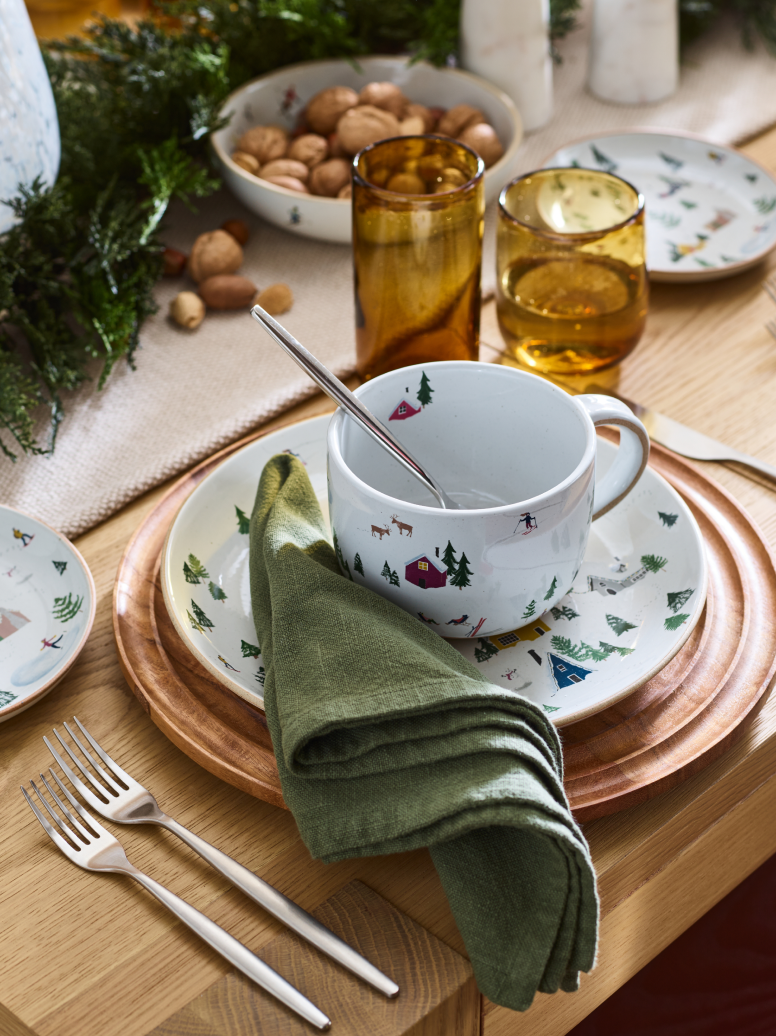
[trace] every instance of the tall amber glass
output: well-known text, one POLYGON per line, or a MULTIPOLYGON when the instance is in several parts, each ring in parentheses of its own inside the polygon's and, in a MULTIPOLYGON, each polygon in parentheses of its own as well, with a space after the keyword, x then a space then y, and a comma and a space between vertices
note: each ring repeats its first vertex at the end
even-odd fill
POLYGON ((353 237, 356 319, 357 365, 362 378, 368 379, 392 369, 421 362, 450 359, 477 360, 479 341, 481 256, 484 211, 483 162, 471 149, 453 140, 431 136, 392 138, 364 148, 354 159, 353 192, 353 237))
POLYGON ((596 370, 617 364, 635 347, 643 332, 648 306, 648 284, 645 262, 644 198, 628 183, 608 173, 576 168, 539 170, 511 182, 500 194, 497 245, 497 304, 499 324, 509 350, 522 366, 547 374, 566 375, 596 370))

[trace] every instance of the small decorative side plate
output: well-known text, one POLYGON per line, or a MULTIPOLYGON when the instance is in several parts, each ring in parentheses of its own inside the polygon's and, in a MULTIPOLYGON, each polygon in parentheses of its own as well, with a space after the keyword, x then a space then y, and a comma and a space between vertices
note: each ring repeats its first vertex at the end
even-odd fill
POLYGON ((83 648, 92 626, 96 605, 96 596, 92 576, 82 556, 66 538, 38 520, 0 504, 0 722, 28 708, 52 689, 63 677, 83 648))
MULTIPOLYGON (((583 565, 572 590, 556 607, 542 615, 538 606, 516 630, 499 636, 450 641, 494 683, 521 693, 542 706, 559 727, 610 706, 663 668, 678 651, 701 616, 706 595, 707 571, 701 532, 684 501, 660 475, 648 468, 636 488, 613 510, 593 524, 583 565)), ((318 417, 265 436, 228 458, 194 490, 173 521, 164 547, 161 572, 164 600, 174 626, 200 663, 236 694, 261 708, 264 667, 252 619, 248 567, 248 521, 262 467, 277 452, 291 452, 304 462, 324 514, 328 516, 326 468, 326 431, 330 417, 318 417)), ((616 450, 604 439, 599 444, 599 471, 606 471, 616 450)), ((353 580, 361 580, 352 558, 349 566, 353 580)))
POLYGON ((726 277, 760 262, 776 245, 776 182, 766 170, 737 151, 687 135, 662 132, 633 132, 604 135, 562 147, 546 160, 544 166, 579 166, 613 173, 629 182, 645 195, 647 227, 647 265, 651 280, 673 282, 703 281, 726 277))

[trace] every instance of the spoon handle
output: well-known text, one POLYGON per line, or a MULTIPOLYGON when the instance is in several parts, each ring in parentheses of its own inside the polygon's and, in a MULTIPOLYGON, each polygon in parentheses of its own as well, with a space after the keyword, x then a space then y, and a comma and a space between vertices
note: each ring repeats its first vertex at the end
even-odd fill
POLYGON ((459 509, 459 505, 451 499, 432 477, 426 472, 409 452, 392 434, 331 371, 321 363, 277 321, 259 306, 255 305, 251 310, 251 314, 286 352, 293 358, 335 403, 357 421, 373 439, 397 460, 433 494, 442 508, 459 509))

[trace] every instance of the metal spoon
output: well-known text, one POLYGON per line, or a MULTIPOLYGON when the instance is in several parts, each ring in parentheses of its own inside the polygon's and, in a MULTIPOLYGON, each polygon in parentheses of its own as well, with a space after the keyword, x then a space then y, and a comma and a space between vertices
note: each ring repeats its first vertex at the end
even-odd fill
POLYGON ((332 400, 362 426, 367 433, 385 450, 398 461, 432 493, 443 509, 461 509, 461 505, 452 500, 444 490, 421 466, 409 452, 393 435, 360 401, 353 393, 278 322, 259 306, 255 305, 251 310, 251 314, 275 340, 308 374, 332 400))

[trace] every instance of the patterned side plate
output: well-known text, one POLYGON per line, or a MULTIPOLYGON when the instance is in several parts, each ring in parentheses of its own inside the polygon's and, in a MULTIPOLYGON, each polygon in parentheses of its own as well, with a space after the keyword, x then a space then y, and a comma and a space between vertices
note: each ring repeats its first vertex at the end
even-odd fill
POLYGON ((647 224, 647 265, 652 281, 686 282, 718 279, 736 273, 761 261, 776 245, 776 183, 770 174, 738 151, 685 135, 653 132, 634 132, 606 135, 565 146, 545 161, 544 166, 576 166, 605 170, 628 181, 645 195, 647 224))
MULTIPOLYGON (((688 507, 662 477, 648 468, 633 493, 593 525, 582 568, 570 593, 549 613, 526 614, 519 629, 493 637, 450 641, 494 683, 519 692, 541 705, 559 726, 579 720, 619 700, 664 667, 682 646, 700 617, 706 596, 707 574, 702 536, 688 507)), ((241 697, 261 707, 264 667, 252 620, 248 570, 248 520, 263 464, 277 452, 291 452, 304 462, 325 515, 327 511, 326 434, 329 416, 305 421, 257 440, 229 458, 200 484, 183 505, 168 533, 162 557, 162 586, 166 607, 179 634, 198 660, 225 685, 241 697)), ((599 470, 606 470, 616 451, 607 441, 599 442, 599 470)), ((351 559, 349 569, 357 581, 361 578, 351 559)))
POLYGON ((48 693, 65 674, 79 654, 90 632, 95 614, 96 598, 92 576, 82 556, 66 538, 39 521, 0 504, 0 722, 26 709, 48 693))

